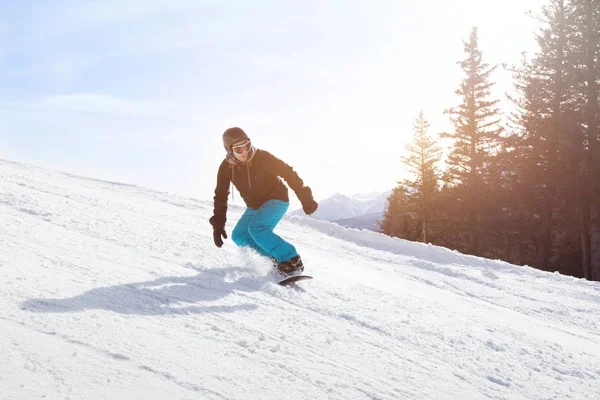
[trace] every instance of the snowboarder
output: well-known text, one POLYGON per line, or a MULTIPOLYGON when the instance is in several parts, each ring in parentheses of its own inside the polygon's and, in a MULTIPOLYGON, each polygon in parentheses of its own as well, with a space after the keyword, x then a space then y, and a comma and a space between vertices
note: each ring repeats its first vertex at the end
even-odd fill
POLYGON ((255 148, 246 133, 240 127, 233 127, 226 130, 222 136, 223 144, 226 150, 226 156, 218 170, 214 201, 214 215, 209 219, 213 229, 214 244, 220 248, 223 244, 223 238, 227 238, 225 228, 230 182, 235 186, 246 204, 247 208, 233 230, 231 237, 234 243, 239 246, 248 246, 255 249, 258 253, 275 260, 278 270, 285 275, 300 273, 304 270, 302 260, 295 247, 273 232, 274 229, 286 212, 289 206, 288 190, 280 178, 284 179, 297 196, 305 213, 309 215, 317 210, 318 204, 313 198, 311 189, 305 185, 293 168, 267 151, 255 148))

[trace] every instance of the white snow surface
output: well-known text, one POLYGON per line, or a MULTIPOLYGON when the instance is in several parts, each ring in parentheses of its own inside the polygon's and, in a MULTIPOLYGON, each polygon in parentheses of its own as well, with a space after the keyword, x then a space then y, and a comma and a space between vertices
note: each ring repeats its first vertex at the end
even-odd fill
MULTIPOLYGON (((600 399, 600 284, 466 255, 439 247, 390 238, 374 232, 347 229, 332 223, 300 217, 285 217, 276 231, 296 245, 313 279, 288 288, 276 285, 267 261, 252 252, 237 248, 229 239, 221 250, 214 246, 209 221, 213 203, 132 186, 90 179, 0 160, 0 399, 561 399, 600 399)), ((226 229, 229 233, 243 210, 231 206, 226 229)))

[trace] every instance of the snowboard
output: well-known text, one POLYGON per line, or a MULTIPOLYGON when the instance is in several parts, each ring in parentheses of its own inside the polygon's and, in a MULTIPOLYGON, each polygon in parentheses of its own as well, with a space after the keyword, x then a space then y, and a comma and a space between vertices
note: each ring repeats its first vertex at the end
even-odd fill
POLYGON ((282 278, 284 279, 278 281, 278 284, 282 286, 287 286, 303 280, 313 279, 313 277, 308 275, 297 275, 289 277, 282 278))

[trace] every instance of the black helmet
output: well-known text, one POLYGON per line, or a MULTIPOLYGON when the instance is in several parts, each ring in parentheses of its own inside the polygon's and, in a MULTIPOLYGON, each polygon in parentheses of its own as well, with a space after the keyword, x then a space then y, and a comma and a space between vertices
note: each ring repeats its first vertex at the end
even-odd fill
POLYGON ((237 127, 233 127, 228 129, 224 132, 222 137, 224 146, 226 150, 230 150, 232 145, 243 140, 249 140, 247 135, 241 128, 237 127))

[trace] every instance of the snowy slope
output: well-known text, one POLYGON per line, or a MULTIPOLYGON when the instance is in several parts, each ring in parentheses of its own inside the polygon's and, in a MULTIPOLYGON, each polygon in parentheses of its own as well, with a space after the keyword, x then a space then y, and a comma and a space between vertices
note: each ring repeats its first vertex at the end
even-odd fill
MULTIPOLYGON (((445 249, 344 228, 328 222, 296 217, 285 218, 277 231, 296 244, 315 280, 305 282, 297 289, 275 286, 265 261, 253 254, 236 249, 229 239, 221 250, 213 246, 209 220, 212 203, 135 187, 87 179, 0 160, 0 399, 515 399, 600 399, 600 284, 464 255, 445 249)), ((228 233, 243 210, 230 208, 228 233)))

